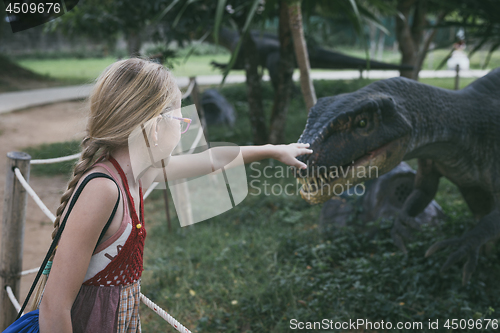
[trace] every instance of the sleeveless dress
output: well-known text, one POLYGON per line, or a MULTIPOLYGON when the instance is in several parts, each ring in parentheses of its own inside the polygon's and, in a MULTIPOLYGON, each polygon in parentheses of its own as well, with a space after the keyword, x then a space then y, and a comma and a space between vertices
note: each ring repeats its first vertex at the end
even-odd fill
MULTIPOLYGON (((124 186, 118 181, 115 172, 103 164, 99 163, 94 165, 104 167, 119 186, 124 203, 124 216, 119 230, 109 239, 98 245, 93 255, 84 281, 72 307, 71 314, 73 333, 124 333, 141 332, 139 313, 140 295, 140 279, 143 269, 143 252, 146 233, 144 226, 144 209, 142 193, 142 187, 139 187, 141 221, 137 214, 125 174, 116 161, 110 156, 109 160, 114 166, 119 174, 124 186), (125 242, 121 238, 130 223, 132 224, 125 242), (113 253, 113 246, 117 246, 114 256, 107 252, 113 253), (109 259, 109 263, 103 262, 102 256, 109 259), (100 265, 104 266, 102 270, 94 269, 100 265), (125 200, 126 196, 128 204, 125 200)), ((39 310, 37 309, 22 316, 6 329, 3 333, 39 333, 39 310)), ((67 214, 71 212, 71 207, 67 214)))
POLYGON ((140 186, 140 206, 141 220, 139 220, 124 172, 116 161, 111 156, 109 160, 119 173, 122 182, 118 181, 116 173, 104 164, 100 163, 93 165, 104 167, 119 185, 124 203, 124 216, 119 230, 109 239, 100 244, 96 249, 92 257, 85 279, 71 310, 73 333, 124 333, 141 332, 139 315, 140 293, 140 279, 143 269, 143 250, 146 233, 144 226, 144 209, 142 195, 142 190, 140 186), (132 224, 130 232, 124 244, 115 245, 117 241, 125 230, 128 224, 132 224), (97 272, 91 272, 95 267, 103 264, 103 256, 110 259, 105 268, 97 272), (128 204, 125 200, 126 196, 128 204))

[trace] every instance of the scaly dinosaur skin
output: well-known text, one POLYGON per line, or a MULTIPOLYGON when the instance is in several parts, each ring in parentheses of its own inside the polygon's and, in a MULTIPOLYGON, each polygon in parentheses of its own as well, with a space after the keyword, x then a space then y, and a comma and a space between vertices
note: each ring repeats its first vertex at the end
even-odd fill
POLYGON ((458 187, 470 209, 478 220, 477 225, 460 237, 437 242, 428 249, 426 256, 446 247, 457 247, 442 267, 442 271, 466 256, 467 260, 463 269, 463 284, 468 281, 476 265, 480 247, 488 241, 500 235, 500 67, 458 92, 434 87, 400 77, 375 82, 355 92, 319 99, 316 105, 312 108, 299 142, 310 143, 313 153, 298 158, 309 165, 308 169, 297 173, 298 181, 302 183, 301 196, 311 204, 321 203, 333 196, 335 187, 353 185, 376 177, 375 165, 378 169, 378 175, 388 172, 403 160, 418 158, 418 168, 414 189, 404 204, 401 215, 397 218, 392 230, 393 239, 399 248, 406 252, 403 241, 408 235, 407 226, 413 226, 412 218, 420 213, 435 196, 440 177, 445 176, 458 187), (331 170, 339 170, 340 166, 349 171, 344 175, 331 170), (373 170, 369 176, 369 166, 373 170))

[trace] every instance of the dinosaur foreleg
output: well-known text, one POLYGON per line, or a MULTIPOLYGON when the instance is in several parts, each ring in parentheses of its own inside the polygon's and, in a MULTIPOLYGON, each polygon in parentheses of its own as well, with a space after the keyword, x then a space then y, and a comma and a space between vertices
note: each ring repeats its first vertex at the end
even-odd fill
POLYGON ((397 217, 391 230, 391 234, 396 246, 405 253, 407 252, 403 238, 410 239, 410 233, 407 228, 407 226, 418 228, 419 226, 415 223, 414 218, 416 216, 424 210, 434 198, 437 191, 441 174, 435 169, 432 160, 420 159, 418 161, 418 167, 413 190, 405 201, 400 213, 397 217))
POLYGON ((441 273, 447 269, 452 265, 467 255, 467 260, 463 268, 463 274, 462 283, 465 285, 468 281, 476 266, 480 248, 484 244, 490 240, 494 239, 500 235, 500 210, 497 208, 490 213, 482 218, 474 228, 464 233, 462 236, 437 242, 428 249, 425 255, 427 257, 431 255, 435 252, 443 248, 450 246, 458 246, 458 250, 457 250, 451 254, 441 268, 441 273))

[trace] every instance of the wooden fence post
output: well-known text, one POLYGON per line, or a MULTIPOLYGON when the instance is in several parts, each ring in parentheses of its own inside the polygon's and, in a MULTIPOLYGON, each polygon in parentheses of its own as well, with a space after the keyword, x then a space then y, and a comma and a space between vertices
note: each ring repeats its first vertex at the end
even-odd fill
POLYGON ((23 242, 25 226, 25 222, 27 198, 27 193, 17 178, 14 172, 14 167, 18 168, 28 182, 29 179, 31 155, 21 152, 10 152, 6 154, 8 158, 4 196, 2 234, 2 238, 0 254, 0 331, 6 329, 17 318, 17 313, 8 296, 5 287, 10 286, 16 298, 19 298, 20 292, 20 274, 22 270, 23 242))

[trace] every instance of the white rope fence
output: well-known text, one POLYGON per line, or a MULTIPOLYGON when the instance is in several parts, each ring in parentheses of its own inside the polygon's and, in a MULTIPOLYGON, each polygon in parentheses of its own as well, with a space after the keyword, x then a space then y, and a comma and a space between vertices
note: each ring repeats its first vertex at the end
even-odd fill
POLYGON ((191 331, 189 330, 181 324, 179 322, 160 307, 149 299, 144 295, 141 292, 140 297, 142 302, 156 313, 166 321, 177 330, 181 332, 191 333, 191 331))
POLYGON ((40 267, 36 267, 38 268, 35 268, 23 271, 20 274, 20 276, 23 276, 36 273, 39 271, 40 267))
MULTIPOLYGON (((191 333, 191 331, 186 328, 164 310, 140 292, 140 297, 141 301, 176 329, 177 331, 185 333, 191 333)), ((32 198, 46 216, 54 223, 56 217, 46 206, 25 179, 20 170, 16 167, 14 170, 16 177, 27 192, 32 198)), ((77 159, 80 157, 81 153, 71 155, 57 158, 31 160, 29 164, 49 164, 62 162, 77 159)), ((10 300, 18 313, 21 309, 21 306, 15 296, 10 286, 6 286, 5 288, 10 300)), ((191 80, 186 92, 182 95, 182 99, 187 98, 192 92, 195 85, 195 80, 191 80)), ((202 138, 203 132, 201 125, 198 134, 191 148, 192 151, 202 138)), ((159 183, 154 181, 142 197, 146 199, 159 183)), ((23 276, 39 272, 40 267, 23 271, 18 275, 23 276)))
POLYGON ((53 224, 56 219, 56 218, 41 200, 35 192, 29 185, 23 176, 18 168, 15 168, 14 171, 17 178, 22 185, 30 196, 32 197, 35 202, 46 216, 52 221, 53 224))
MULTIPOLYGON (((18 313, 21 309, 21 306, 15 297, 15 296, 10 286, 6 286, 5 288, 9 298, 18 313)), ((24 316, 24 311, 23 314, 24 316)))
POLYGON ((159 183, 160 182, 153 182, 148 189, 144 194, 143 196, 143 200, 145 200, 150 194, 155 189, 159 183))
POLYGON ((191 80, 189 85, 186 91, 182 96, 182 99, 184 99, 191 95, 192 92, 195 85, 195 80, 191 80))
POLYGON ((32 160, 31 159, 30 164, 49 164, 61 162, 68 161, 76 159, 80 157, 81 153, 76 153, 76 154, 63 157, 46 159, 38 159, 32 160))

